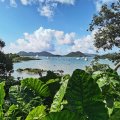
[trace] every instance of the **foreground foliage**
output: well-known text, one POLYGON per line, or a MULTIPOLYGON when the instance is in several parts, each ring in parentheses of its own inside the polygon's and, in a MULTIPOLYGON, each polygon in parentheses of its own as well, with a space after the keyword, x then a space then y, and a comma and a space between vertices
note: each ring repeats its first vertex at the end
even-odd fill
MULTIPOLYGON (((21 84, 15 85, 10 87, 9 93, 9 97, 5 99, 5 94, 4 87, 5 83, 3 82, 0 83, 0 95, 1 99, 0 104, 0 114, 1 120, 56 120, 62 120, 60 119, 67 120, 119 120, 120 118, 119 114, 120 112, 120 76, 113 70, 109 67, 101 67, 101 69, 97 71, 97 70, 91 72, 89 68, 86 71, 78 69, 73 72, 72 76, 66 75, 61 78, 58 75, 58 80, 55 76, 55 79, 50 79, 50 76, 43 77, 39 79, 29 78, 20 81, 21 84)), ((96 68, 95 66, 94 64, 94 68, 96 68)))

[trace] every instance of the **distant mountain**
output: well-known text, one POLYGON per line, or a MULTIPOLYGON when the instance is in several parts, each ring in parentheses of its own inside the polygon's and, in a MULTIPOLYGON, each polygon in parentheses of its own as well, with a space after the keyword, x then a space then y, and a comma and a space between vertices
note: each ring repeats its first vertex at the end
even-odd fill
POLYGON ((84 56, 91 57, 96 55, 94 54, 83 53, 79 51, 75 52, 70 52, 69 54, 65 55, 61 56, 63 55, 55 55, 49 52, 44 51, 40 52, 31 52, 19 51, 21 52, 17 53, 18 55, 23 56, 38 56, 36 55, 41 56, 54 57, 60 57, 58 56, 67 57, 86 57, 84 56))
POLYGON ((27 56, 29 54, 27 52, 21 51, 18 53, 17 52, 18 55, 23 56, 27 56))
POLYGON ((79 51, 75 52, 72 52, 64 56, 69 57, 82 57, 87 56, 85 54, 79 51))
POLYGON ((38 56, 36 55, 41 56, 45 56, 50 57, 59 56, 61 55, 55 55, 51 53, 45 51, 39 52, 29 52, 19 51, 21 52, 17 53, 18 55, 23 56, 38 56))

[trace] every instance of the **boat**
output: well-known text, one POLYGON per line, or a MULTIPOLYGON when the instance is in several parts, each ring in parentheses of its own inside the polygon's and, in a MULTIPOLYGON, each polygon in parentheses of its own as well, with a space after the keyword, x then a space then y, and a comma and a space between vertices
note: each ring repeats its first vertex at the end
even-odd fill
POLYGON ((81 58, 77 57, 76 59, 79 60, 81 58))
POLYGON ((35 57, 38 58, 40 56, 36 55, 35 57))
POLYGON ((88 61, 88 58, 86 57, 83 59, 86 61, 88 61))

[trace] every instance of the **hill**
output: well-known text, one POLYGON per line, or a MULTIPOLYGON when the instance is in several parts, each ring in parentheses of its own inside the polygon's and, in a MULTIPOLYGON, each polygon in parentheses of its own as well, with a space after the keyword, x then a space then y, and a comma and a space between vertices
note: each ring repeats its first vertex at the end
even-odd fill
POLYGON ((72 52, 64 56, 69 57, 82 57, 87 56, 85 54, 79 51, 75 52, 72 52))
POLYGON ((38 56, 36 55, 41 56, 45 56, 52 57, 57 55, 54 55, 51 53, 45 51, 39 52, 28 52, 20 51, 18 54, 18 55, 23 56, 38 56))
POLYGON ((79 51, 75 52, 71 52, 66 55, 56 55, 49 52, 44 51, 40 52, 31 52, 19 51, 21 52, 17 53, 18 55, 23 56, 38 56, 36 55, 41 56, 54 57, 58 57, 62 56, 63 57, 86 57, 84 56, 91 57, 96 55, 94 54, 83 53, 79 51))

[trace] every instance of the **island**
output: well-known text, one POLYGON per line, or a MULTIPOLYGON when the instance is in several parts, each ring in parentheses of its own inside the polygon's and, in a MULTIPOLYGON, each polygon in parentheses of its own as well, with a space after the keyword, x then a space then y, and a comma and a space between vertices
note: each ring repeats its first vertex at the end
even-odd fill
POLYGON ((11 53, 9 54, 8 54, 11 59, 12 59, 13 63, 25 61, 36 60, 41 60, 41 59, 33 57, 28 56, 30 57, 26 56, 21 56, 17 54, 13 54, 11 53))
POLYGON ((34 68, 27 68, 23 69, 19 68, 18 70, 17 68, 17 72, 25 72, 29 74, 37 74, 45 72, 48 72, 46 70, 34 68))

